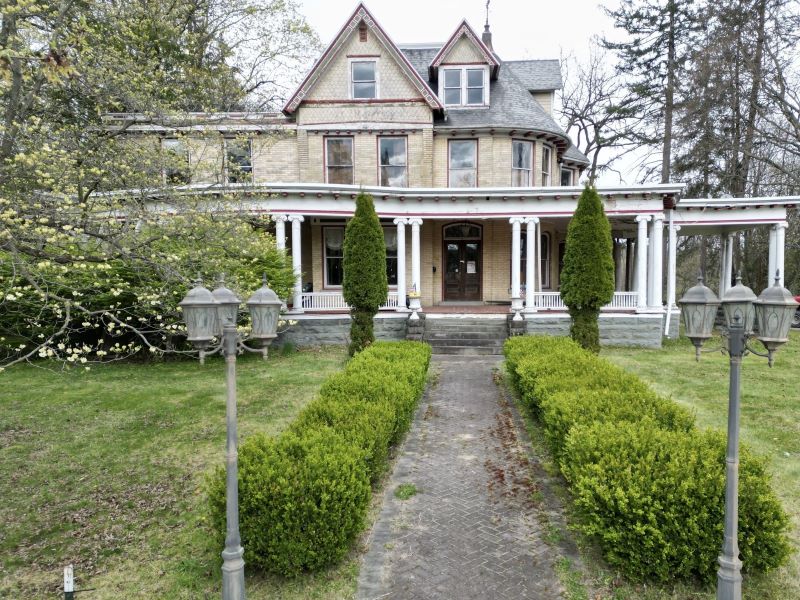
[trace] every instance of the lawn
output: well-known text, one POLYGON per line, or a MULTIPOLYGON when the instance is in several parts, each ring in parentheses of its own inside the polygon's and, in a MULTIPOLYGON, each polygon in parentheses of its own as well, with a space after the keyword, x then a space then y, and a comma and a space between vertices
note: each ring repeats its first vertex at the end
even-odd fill
MULTIPOLYGON (((741 437, 743 442, 769 458, 774 488, 791 518, 795 552, 786 568, 762 578, 745 579, 744 596, 750 598, 783 600, 800 597, 800 470, 800 344, 800 333, 793 332, 789 343, 778 351, 774 367, 770 370, 765 359, 753 356, 744 357, 742 371, 742 396, 741 437)), ((699 426, 726 429, 729 373, 728 358, 720 353, 703 354, 699 363, 694 361, 694 348, 686 339, 667 343, 662 350, 646 350, 623 348, 604 348, 601 355, 641 377, 658 391, 695 411, 699 426)), ((712 598, 714 593, 702 594, 688 588, 647 592, 646 598, 712 598)), ((718 348, 720 340, 712 340, 705 345, 718 348)), ((760 350, 760 343, 754 342, 753 346, 760 350)), ((620 592, 619 597, 630 597, 620 592)))
MULTIPOLYGON (((74 563, 77 589, 94 588, 85 598, 216 598, 220 595, 220 550, 205 524, 203 482, 208 469, 225 461, 224 362, 211 358, 204 367, 194 362, 107 365, 64 372, 44 365, 15 367, 0 375, 0 589, 0 598, 55 598, 61 588, 63 566, 74 563)), ((239 360, 239 431, 241 438, 255 432, 278 433, 314 395, 325 377, 344 366, 344 349, 325 349, 280 356, 274 352, 266 364, 253 355, 239 360)), ((247 573, 248 598, 347 598, 354 592, 358 565, 355 556, 329 571, 291 582, 247 573)))

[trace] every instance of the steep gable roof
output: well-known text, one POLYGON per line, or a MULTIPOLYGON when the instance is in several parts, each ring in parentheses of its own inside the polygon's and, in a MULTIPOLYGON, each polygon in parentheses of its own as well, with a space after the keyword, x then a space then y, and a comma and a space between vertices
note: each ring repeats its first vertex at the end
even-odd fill
POLYGON ((485 45, 481 39, 470 26, 465 18, 459 25, 432 60, 429 67, 431 76, 435 78, 436 72, 449 53, 462 37, 466 37, 475 47, 484 59, 490 66, 492 70, 492 78, 496 77, 500 66, 500 62, 491 50, 485 45))
POLYGON ((560 60, 555 59, 549 60, 526 60, 504 61, 504 65, 509 68, 525 87, 529 91, 551 91, 563 88, 560 60))
POLYGON ((434 110, 442 110, 443 106, 436 95, 425 80, 409 62, 405 55, 400 50, 379 24, 363 3, 360 3, 351 16, 311 69, 297 89, 283 107, 283 113, 292 114, 299 106, 319 79, 322 73, 336 55, 342 45, 363 21, 366 24, 422 96, 427 104, 434 110))

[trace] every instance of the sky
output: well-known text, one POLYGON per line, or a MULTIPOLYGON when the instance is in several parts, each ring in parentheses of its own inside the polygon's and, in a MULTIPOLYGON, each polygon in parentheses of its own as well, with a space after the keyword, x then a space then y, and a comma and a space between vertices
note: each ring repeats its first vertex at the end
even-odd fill
MULTIPOLYGON (((570 57, 582 62, 588 59, 591 41, 594 36, 604 36, 611 39, 620 39, 621 34, 614 29, 612 21, 605 15, 599 0, 490 0, 489 19, 495 52, 504 60, 530 59, 554 59, 570 57)), ((486 19, 486 0, 365 0, 365 4, 391 38, 398 44, 408 43, 445 42, 455 30, 463 18, 467 19, 475 31, 480 34, 486 19)), ((327 46, 359 3, 353 0, 299 0, 301 10, 327 46)), ((617 174, 608 173, 600 177, 599 184, 635 183, 636 176, 633 165, 615 165, 622 170, 622 182, 617 174)), ((602 0, 602 5, 614 9, 620 0, 602 0)))

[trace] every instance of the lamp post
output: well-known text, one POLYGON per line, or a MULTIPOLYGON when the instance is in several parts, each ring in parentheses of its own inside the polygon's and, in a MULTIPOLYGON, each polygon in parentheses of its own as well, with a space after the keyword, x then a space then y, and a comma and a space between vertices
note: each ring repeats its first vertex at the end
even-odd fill
POLYGON ((798 304, 787 290, 780 285, 780 274, 776 273, 775 285, 765 289, 759 297, 741 283, 741 277, 737 275, 737 283, 724 294, 721 302, 712 291, 703 284, 702 276, 698 280, 698 284, 689 290, 679 302, 684 319, 686 334, 696 347, 696 359, 699 360, 701 346, 711 335, 718 306, 722 304, 726 322, 730 368, 727 442, 724 540, 718 561, 717 600, 741 600, 741 565, 737 538, 738 512, 739 429, 740 413, 740 378, 742 357, 749 353, 768 358, 769 366, 773 366, 774 352, 787 341, 792 317, 798 304), (748 338, 752 336, 754 320, 758 324, 756 338, 767 348, 767 354, 760 353, 748 346, 748 338))
POLYGON ((223 586, 222 595, 223 600, 245 600, 243 551, 239 530, 238 505, 238 465, 236 403, 236 356, 241 351, 260 352, 266 360, 269 343, 276 337, 277 323, 281 302, 267 285, 265 276, 263 286, 253 294, 247 303, 252 319, 252 327, 249 339, 257 340, 261 348, 251 348, 245 345, 238 332, 236 323, 240 301, 233 292, 221 284, 213 293, 206 289, 199 280, 180 303, 183 311, 188 333, 188 340, 199 350, 201 363, 206 355, 222 352, 226 362, 226 535, 222 571, 223 586), (222 340, 212 350, 208 350, 215 338, 222 340))

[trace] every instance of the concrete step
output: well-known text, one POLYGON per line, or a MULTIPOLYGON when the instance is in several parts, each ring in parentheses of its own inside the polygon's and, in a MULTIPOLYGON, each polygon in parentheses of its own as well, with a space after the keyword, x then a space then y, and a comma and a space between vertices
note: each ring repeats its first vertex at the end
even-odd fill
POLYGON ((426 342, 434 348, 439 347, 502 347, 506 339, 440 339, 442 338, 430 339, 426 338, 426 342))
POLYGON ((472 324, 468 323, 462 324, 426 324, 425 329, 427 331, 481 331, 498 332, 507 331, 507 324, 504 322, 500 324, 472 324))
POLYGON ((437 354, 473 356, 482 355, 502 355, 502 346, 498 347, 490 347, 458 346, 437 346, 432 348, 432 353, 437 354))
POLYGON ((425 334, 426 339, 482 339, 486 340, 499 339, 504 339, 508 336, 506 331, 499 332, 487 331, 470 331, 454 330, 452 331, 430 331, 425 334))

